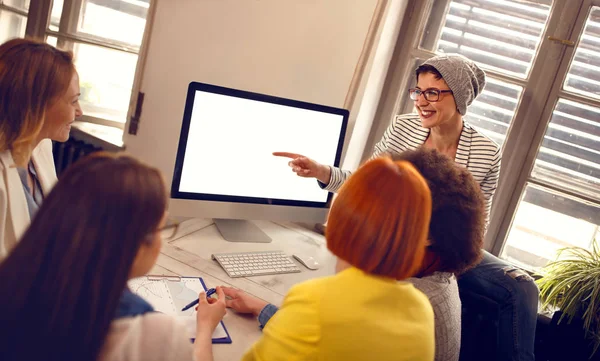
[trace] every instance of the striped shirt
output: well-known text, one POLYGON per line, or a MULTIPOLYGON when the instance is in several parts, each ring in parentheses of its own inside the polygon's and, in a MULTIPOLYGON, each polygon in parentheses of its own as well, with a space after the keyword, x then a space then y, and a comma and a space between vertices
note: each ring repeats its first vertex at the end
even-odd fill
MULTIPOLYGON (((499 176, 501 156, 499 146, 489 138, 480 133, 469 124, 463 121, 463 129, 461 133, 455 158, 455 162, 468 170, 479 184, 484 196, 486 204, 486 225, 488 221, 493 196, 496 189, 499 176)), ((376 144, 371 159, 375 158, 384 153, 400 153, 407 150, 413 150, 423 145, 429 135, 429 129, 422 127, 418 114, 397 115, 392 123, 385 132, 380 142, 376 144)), ((351 172, 331 167, 331 176, 328 185, 321 184, 327 191, 337 192, 346 179, 350 176, 351 172)))

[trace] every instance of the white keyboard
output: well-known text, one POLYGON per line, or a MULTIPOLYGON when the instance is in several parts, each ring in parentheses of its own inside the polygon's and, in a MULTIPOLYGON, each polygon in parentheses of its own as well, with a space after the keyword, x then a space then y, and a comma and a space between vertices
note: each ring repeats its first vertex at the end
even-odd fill
POLYGON ((298 266, 284 253, 280 251, 272 251, 268 252, 253 252, 213 254, 212 258, 217 261, 220 265, 227 273, 231 278, 265 275, 292 273, 301 272, 298 266))

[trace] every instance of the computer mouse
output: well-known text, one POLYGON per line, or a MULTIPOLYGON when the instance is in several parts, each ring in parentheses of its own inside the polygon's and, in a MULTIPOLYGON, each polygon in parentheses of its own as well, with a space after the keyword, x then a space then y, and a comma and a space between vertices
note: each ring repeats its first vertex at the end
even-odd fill
POLYGON ((303 256, 295 254, 294 253, 293 257, 306 267, 312 270, 316 270, 320 268, 320 264, 312 257, 303 256))

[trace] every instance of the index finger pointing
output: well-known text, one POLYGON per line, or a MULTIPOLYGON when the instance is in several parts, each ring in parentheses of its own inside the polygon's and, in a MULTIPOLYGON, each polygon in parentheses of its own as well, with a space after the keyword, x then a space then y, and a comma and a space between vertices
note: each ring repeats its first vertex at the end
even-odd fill
POLYGON ((299 154, 287 152, 275 152, 271 153, 275 156, 280 157, 285 157, 295 159, 303 156, 299 154))

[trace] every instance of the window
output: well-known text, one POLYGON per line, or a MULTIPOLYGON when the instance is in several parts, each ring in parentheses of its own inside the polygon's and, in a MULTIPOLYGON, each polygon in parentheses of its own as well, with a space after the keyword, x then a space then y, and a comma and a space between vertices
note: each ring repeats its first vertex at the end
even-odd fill
POLYGON ((55 0, 52 7, 50 22, 46 31, 48 43, 72 50, 75 56, 75 63, 80 77, 81 95, 80 102, 84 112, 84 119, 90 121, 122 128, 126 120, 139 52, 144 32, 149 6, 149 0, 55 0))
POLYGON ((439 28, 438 22, 431 21, 427 26, 420 45, 421 48, 448 53, 459 53, 471 59, 487 69, 524 79, 528 76, 540 42, 550 11, 551 0, 523 1, 487 0, 455 0, 450 2, 444 24, 438 37, 430 38, 433 30, 439 28))
MULTIPOLYGON (((146 20, 150 7, 150 0, 70 0, 36 1, 31 5, 29 0, 0 0, 0 44, 12 38, 26 36, 45 39, 49 43, 60 48, 70 50, 74 53, 74 61, 80 77, 81 96, 80 101, 84 114, 81 120, 103 126, 93 127, 94 133, 103 132, 106 126, 117 129, 121 134, 116 137, 111 129, 111 143, 120 142, 129 107, 140 49, 146 26, 146 20), (30 12, 30 6, 35 8, 30 12)), ((77 127, 87 129, 87 125, 77 127)))
MULTIPOLYGON (((452 1, 433 1, 431 14, 424 28, 416 54, 429 54, 415 62, 415 67, 427 58, 436 54, 447 53, 459 53, 478 63, 487 72, 487 87, 469 109, 465 119, 501 146, 503 143, 518 105, 537 50, 550 13, 551 0, 525 1, 473 0, 454 0, 452 1)), ((412 111, 412 102, 406 101, 403 111, 412 111)))
POLYGON ((0 44, 12 38, 19 37, 23 37, 25 34, 28 10, 29 6, 29 0, 0 0, 0 44))
POLYGON ((565 247, 576 246, 591 249, 592 242, 600 236, 598 225, 600 218, 600 206, 532 183, 528 183, 525 189, 510 230, 508 241, 503 250, 502 257, 529 269, 536 269, 542 267, 555 258, 558 250, 565 247))
POLYGON ((592 243, 600 234, 600 45, 600 7, 591 7, 586 23, 555 104, 525 189, 519 204, 503 253, 504 257, 534 268, 543 266, 550 260, 554 259, 557 250, 562 247, 576 246, 591 248, 592 243))
MULTIPOLYGON (((589 247, 600 234, 600 9, 600 1, 506 0, 430 0, 413 2, 412 14, 406 16, 413 19, 405 38, 399 40, 400 48, 408 70, 401 92, 414 84, 414 68, 430 57, 443 53, 460 53, 475 61, 487 72, 487 86, 470 108, 464 119, 503 147, 502 172, 486 240, 493 253, 530 269, 542 267, 555 257, 558 249, 567 246, 589 247), (570 39, 579 40, 575 49, 570 39)), ((413 112, 413 102, 402 96, 395 113, 413 112)))

